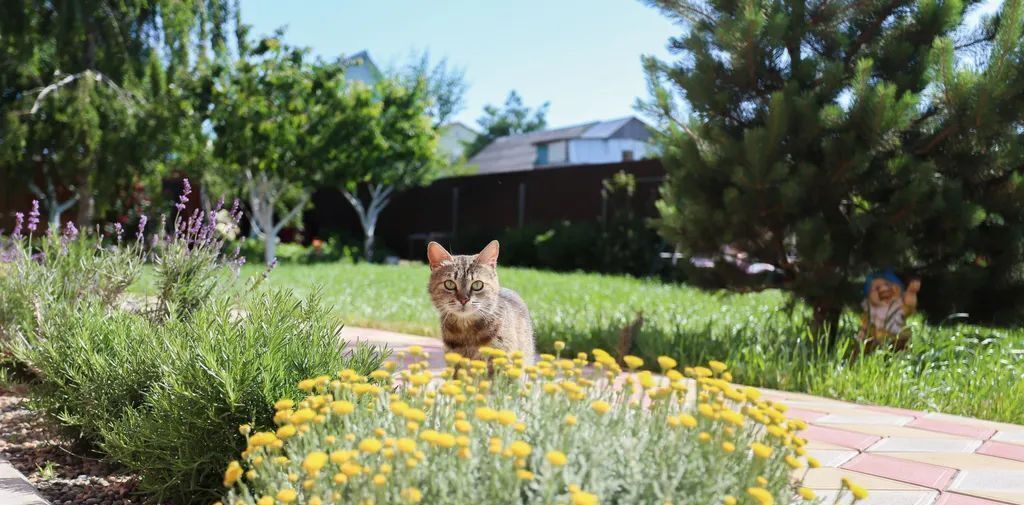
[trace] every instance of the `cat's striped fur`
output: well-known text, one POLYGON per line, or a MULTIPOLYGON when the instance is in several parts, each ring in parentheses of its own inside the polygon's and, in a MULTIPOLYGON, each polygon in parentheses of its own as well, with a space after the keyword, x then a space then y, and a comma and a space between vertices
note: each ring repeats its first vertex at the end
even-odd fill
POLYGON ((435 241, 428 244, 428 256, 431 272, 428 289, 433 304, 440 314, 441 332, 446 351, 454 352, 471 359, 481 359, 479 348, 485 345, 509 352, 521 351, 526 365, 535 362, 535 350, 532 323, 527 306, 520 296, 512 290, 500 287, 496 268, 499 246, 497 241, 492 241, 478 255, 452 255, 435 241))

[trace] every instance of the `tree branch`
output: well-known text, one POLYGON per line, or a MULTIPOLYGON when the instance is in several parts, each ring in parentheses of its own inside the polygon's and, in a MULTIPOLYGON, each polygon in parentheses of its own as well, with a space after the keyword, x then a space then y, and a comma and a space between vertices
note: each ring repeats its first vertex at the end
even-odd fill
POLYGON ((295 218, 298 213, 304 209, 309 199, 309 195, 305 194, 297 205, 290 210, 288 214, 277 223, 273 228, 273 235, 277 235, 285 225, 295 218))
POLYGON ((61 88, 81 78, 92 78, 97 82, 105 84, 115 91, 119 96, 127 102, 134 101, 141 103, 145 103, 145 101, 117 85, 114 81, 100 72, 88 68, 87 70, 74 74, 67 75, 55 82, 43 87, 32 90, 28 93, 38 93, 31 109, 27 111, 22 112, 21 115, 33 115, 38 112, 44 101, 47 96, 57 91, 61 88))

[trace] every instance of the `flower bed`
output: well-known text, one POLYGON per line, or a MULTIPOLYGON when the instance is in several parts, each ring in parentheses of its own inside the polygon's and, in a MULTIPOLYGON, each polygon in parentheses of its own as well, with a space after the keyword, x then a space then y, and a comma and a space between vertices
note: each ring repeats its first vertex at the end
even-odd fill
MULTIPOLYGON (((818 462, 807 455, 797 431, 807 426, 801 421, 784 418, 785 406, 761 399, 757 389, 733 386, 723 363, 678 371, 672 358, 659 358, 665 377, 645 372, 623 375, 612 357, 594 349, 592 364, 584 353, 571 360, 545 354, 537 366, 523 367, 521 357, 487 349, 495 375, 488 376, 488 363, 446 355, 449 366, 437 377, 427 369, 427 361, 415 361, 393 379, 394 361, 367 376, 345 369, 334 377, 324 375, 298 383, 307 396, 296 401, 286 398, 275 403, 277 431, 250 432, 248 424, 241 427, 249 443, 240 460, 229 463, 223 481, 229 488, 223 503, 244 505, 357 503, 362 504, 570 503, 576 505, 604 503, 784 504, 814 499, 813 492, 800 486, 799 471, 818 462)), ((639 358, 629 357, 626 362, 635 369, 643 364, 639 358)), ((864 490, 850 482, 854 496, 864 497, 864 490)), ((423 358, 421 351, 413 348, 414 357, 423 358)))

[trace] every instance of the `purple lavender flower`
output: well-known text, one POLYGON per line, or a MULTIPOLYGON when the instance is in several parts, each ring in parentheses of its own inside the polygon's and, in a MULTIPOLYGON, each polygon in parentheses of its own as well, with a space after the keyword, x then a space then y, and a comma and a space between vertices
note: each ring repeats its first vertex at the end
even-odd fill
POLYGON ((63 233, 63 237, 70 241, 76 240, 78 236, 79 232, 76 227, 72 221, 67 221, 65 225, 63 233))
POLYGON ((31 232, 36 231, 39 221, 40 214, 39 209, 39 204, 38 200, 32 200, 32 209, 28 217, 27 229, 31 232))
POLYGON ((15 215, 16 220, 14 229, 12 233, 12 238, 17 239, 21 239, 21 232, 24 219, 24 214, 20 212, 16 212, 15 215))
POLYGON ((140 218, 138 229, 136 237, 138 240, 142 240, 145 230, 146 225, 148 221, 148 218, 144 213, 140 218))
POLYGON ((183 179, 183 185, 184 185, 182 193, 179 198, 179 202, 174 206, 180 211, 184 210, 186 204, 189 200, 188 195, 191 195, 192 190, 189 179, 187 178, 183 179))
POLYGON ((120 243, 122 239, 123 233, 123 226, 118 222, 117 222, 113 225, 117 243, 120 243))

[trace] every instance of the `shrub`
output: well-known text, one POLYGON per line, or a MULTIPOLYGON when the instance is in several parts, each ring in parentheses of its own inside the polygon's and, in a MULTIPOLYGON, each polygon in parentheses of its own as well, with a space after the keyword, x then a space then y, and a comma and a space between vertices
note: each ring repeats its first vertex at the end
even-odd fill
POLYGON ((57 304, 53 314, 40 329, 40 337, 34 343, 17 348, 16 353, 20 361, 32 365, 37 377, 31 391, 32 407, 53 417, 69 436, 93 447, 101 443, 103 427, 120 418, 127 409, 143 403, 152 383, 159 374, 161 361, 166 359, 160 348, 168 332, 145 316, 122 311, 111 311, 96 303, 74 307, 57 304))
POLYGON ((131 409, 104 430, 104 450, 114 458, 140 473, 142 480, 141 487, 160 498, 171 497, 184 501, 200 502, 213 494, 218 487, 218 470, 244 441, 234 430, 241 423, 270 424, 273 413, 268 402, 285 395, 295 394, 297 378, 350 368, 366 373, 380 365, 380 357, 364 347, 346 355, 337 332, 339 326, 315 296, 301 302, 288 294, 279 292, 256 296, 246 304, 244 318, 236 322, 227 302, 203 309, 188 323, 167 328, 180 336, 178 341, 165 349, 168 365, 163 366, 144 404, 131 409))
POLYGON ((74 306, 91 303, 112 304, 138 277, 142 264, 141 245, 138 240, 123 243, 119 232, 107 246, 103 237, 91 237, 81 233, 69 222, 61 233, 21 236, 19 225, 13 234, 5 240, 0 236, 0 336, 7 335, 6 343, 0 339, 0 345, 8 346, 16 339, 33 339, 36 328, 43 322, 51 308, 63 304, 74 306))
POLYGON ((804 441, 793 433, 807 425, 783 418, 784 407, 759 398, 759 391, 729 385, 723 363, 686 370, 698 383, 688 383, 667 358, 662 358, 669 378, 658 378, 646 372, 627 376, 625 388, 616 391, 605 378, 618 376, 618 367, 608 354, 595 350, 596 369, 583 369, 586 359, 568 360, 546 355, 540 364, 523 368, 520 358, 486 350, 498 372, 493 378, 486 377, 487 363, 445 356, 461 369, 459 380, 452 380, 454 369, 446 368, 436 389, 425 386, 433 378, 425 362, 412 364, 401 376, 403 385, 393 391, 388 382, 391 373, 377 370, 368 377, 347 372, 305 380, 299 384, 309 394, 297 402, 287 398, 276 403, 278 429, 251 434, 241 460, 227 465, 223 482, 230 487, 223 503, 267 504, 392 503, 462 504, 469 503, 722 503, 728 495, 745 503, 793 503, 801 499, 790 475, 794 468, 817 464, 803 449, 804 441), (685 400, 689 388, 696 388, 697 405, 685 400), (650 405, 642 409, 638 398, 650 398, 650 405))

